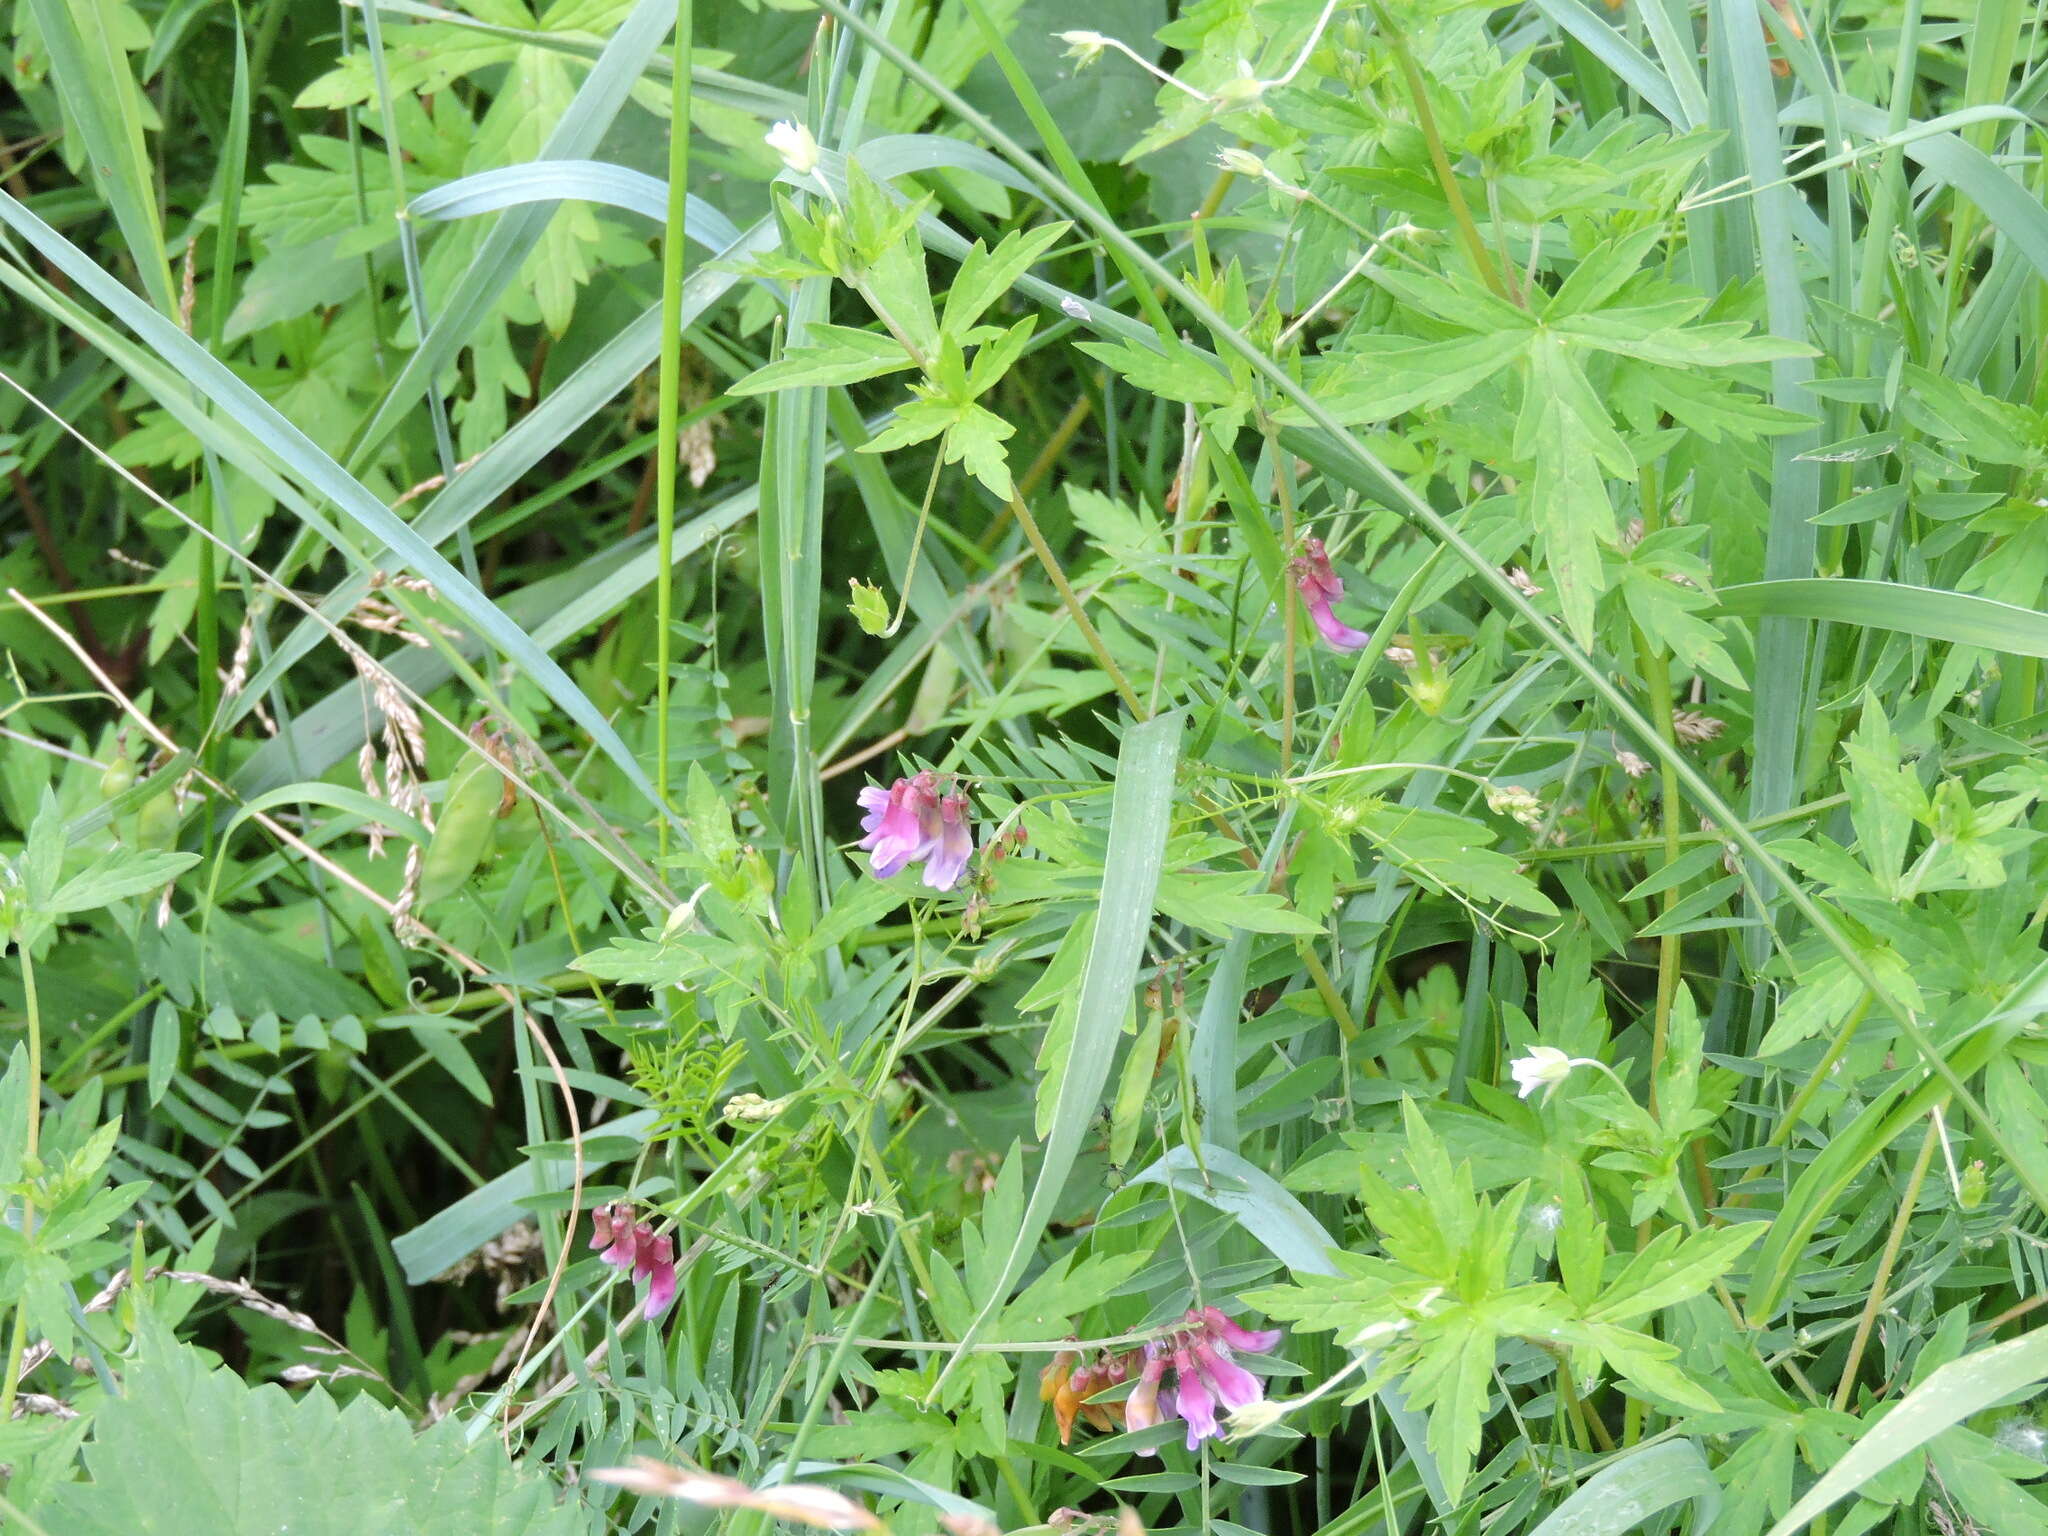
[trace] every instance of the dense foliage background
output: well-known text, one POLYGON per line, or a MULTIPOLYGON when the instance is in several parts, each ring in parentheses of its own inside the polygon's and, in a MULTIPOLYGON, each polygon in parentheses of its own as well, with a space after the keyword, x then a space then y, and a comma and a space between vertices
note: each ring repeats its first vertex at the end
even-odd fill
POLYGON ((2018 1536, 2048 1529, 2048 1330, 2047 766, 2048 232, 2044 26, 2017 0, 1520 0, 532 0, 12 0, 12 96, 0 101, 0 942, 0 1523, 31 1533, 766 1531, 776 1523, 929 1531, 2018 1536))

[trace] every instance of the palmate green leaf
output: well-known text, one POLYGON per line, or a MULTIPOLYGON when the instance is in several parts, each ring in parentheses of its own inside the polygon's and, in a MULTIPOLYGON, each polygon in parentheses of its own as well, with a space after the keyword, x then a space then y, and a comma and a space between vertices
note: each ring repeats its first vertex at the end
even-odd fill
POLYGON ((101 1401, 83 1457, 91 1481, 63 1486, 41 1519, 70 1536, 180 1536, 201 1531, 220 1536, 471 1536, 581 1536, 595 1526, 580 1506, 560 1503, 553 1483, 515 1470, 494 1435, 471 1444, 453 1415, 417 1437, 405 1416, 363 1394, 341 1409, 317 1383, 295 1398, 279 1385, 252 1386, 145 1320, 139 1359, 124 1373, 122 1394, 101 1401))
POLYGON ((1576 315, 1553 323, 1549 330, 1585 349, 1609 352, 1641 361, 1676 368, 1728 367, 1815 355, 1814 347, 1754 333, 1742 322, 1717 322, 1700 325, 1679 326, 1663 323, 1697 305, 1688 302, 1576 315))
POLYGON ((980 405, 969 403, 961 409, 958 419, 948 431, 945 442, 946 463, 960 463, 1000 501, 1008 501, 1014 491, 1006 451, 1002 445, 1016 430, 1010 423, 980 405))
POLYGON ((1677 1351, 1672 1345, 1641 1332, 1606 1323, 1586 1322, 1566 1326, 1561 1335, 1592 1347, 1618 1376, 1658 1404, 1712 1414, 1722 1407, 1717 1398, 1673 1364, 1677 1351))
MULTIPOLYGON (((1454 402, 1486 382, 1528 351, 1533 333, 1526 326, 1432 342, 1396 336, 1374 337, 1369 351, 1345 357, 1312 372, 1310 383, 1319 401, 1337 419, 1351 425, 1383 421, 1406 412, 1434 409, 1454 402)), ((1293 422, 1302 419, 1298 411, 1281 411, 1277 418, 1293 422)))
POLYGON ((1380 853, 1427 889, 1453 892, 1473 902, 1502 904, 1543 915, 1556 915, 1554 903, 1529 879, 1517 871, 1515 860, 1492 849, 1493 831, 1477 821, 1446 812, 1370 802, 1361 810, 1355 829, 1373 843, 1380 853))
POLYGON ((1721 1276, 1727 1273, 1764 1229, 1763 1224, 1752 1222, 1687 1234, 1676 1228, 1666 1229, 1632 1257, 1621 1273, 1608 1284, 1585 1314, 1590 1321, 1621 1324, 1656 1312, 1703 1293, 1721 1276))
POLYGON ((747 396, 812 385, 843 385, 913 368, 914 361, 899 342, 885 334, 819 322, 808 328, 812 343, 789 349, 780 358, 727 387, 731 394, 747 396))
POLYGON ((1067 222, 1053 222, 1033 229, 1011 231, 992 250, 978 240, 961 263, 944 307, 939 329, 958 340, 965 337, 978 319, 999 299, 1072 227, 1067 222))
POLYGON ((1194 405, 1223 405, 1238 399, 1238 391, 1226 374, 1213 362, 1180 343, 1146 345, 1127 342, 1077 342, 1076 349, 1100 361, 1141 390, 1163 398, 1194 405))
POLYGON ((1582 646, 1592 644, 1595 605, 1606 584, 1600 544, 1613 538, 1615 518, 1602 473, 1603 459, 1612 459, 1614 434, 1604 409, 1596 406, 1597 420, 1578 406, 1591 391, 1564 346, 1546 339, 1530 348, 1530 374, 1515 436, 1515 455, 1534 464, 1526 500, 1541 536, 1540 547, 1565 623, 1582 646))
POLYGON ((1699 614, 1714 607, 1713 599, 1696 587, 1679 587, 1663 573, 1632 561, 1625 567, 1621 582, 1623 597, 1634 620, 1645 634, 1665 648, 1689 670, 1709 675, 1737 692, 1748 692, 1749 682, 1723 646, 1720 632, 1699 614))
POLYGON ((1255 933, 1311 935, 1322 932, 1322 926, 1295 912, 1283 897, 1265 888, 1270 878, 1256 869, 1219 872, 1185 871, 1163 875, 1157 900, 1161 913, 1218 938, 1226 938, 1234 927, 1255 933))

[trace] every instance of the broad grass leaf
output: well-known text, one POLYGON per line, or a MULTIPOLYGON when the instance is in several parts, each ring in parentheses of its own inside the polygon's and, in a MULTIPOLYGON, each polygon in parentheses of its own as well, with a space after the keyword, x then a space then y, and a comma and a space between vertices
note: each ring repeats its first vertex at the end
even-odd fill
POLYGON ((2048 1327, 1942 1365, 1864 1431, 1841 1457, 1769 1532, 1769 1536, 1790 1536, 1831 1506, 1969 1416, 2007 1400, 2048 1378, 2048 1327))
POLYGON ((1693 1507, 1692 1531, 1703 1532, 1711 1527, 1722 1502, 1721 1492, 1696 1441, 1685 1439, 1648 1446, 1614 1461, 1578 1488, 1568 1500, 1533 1530, 1530 1536, 1620 1536, 1676 1505, 1690 1501, 1693 1507))

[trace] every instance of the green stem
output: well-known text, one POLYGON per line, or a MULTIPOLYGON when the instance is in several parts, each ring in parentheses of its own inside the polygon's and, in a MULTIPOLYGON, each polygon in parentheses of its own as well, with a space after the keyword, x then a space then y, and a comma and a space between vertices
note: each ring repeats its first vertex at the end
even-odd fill
MULTIPOLYGON (((670 805, 669 688, 671 653, 673 558, 678 450, 681 342, 692 70, 693 0, 677 0, 668 167, 668 193, 663 248, 662 326, 658 379, 656 526, 656 788, 664 810, 670 805)), ((657 818, 659 854, 667 856, 670 834, 667 815, 657 818)))
POLYGON ((1149 719, 1149 714, 1114 660, 1101 636, 1087 616, 1056 556, 1047 543, 1027 505, 1013 488, 1009 503, 1010 509, 1082 636, 1122 700, 1137 721, 1149 719))
POLYGON ((1373 10, 1381 34, 1398 62, 1414 105, 1418 130, 1425 141, 1438 182, 1445 196, 1463 248, 1479 276, 1496 296, 1513 303, 1512 295, 1486 247, 1454 172, 1428 100, 1426 83, 1413 54, 1378 0, 1374 0, 1373 10))
MULTIPOLYGON (((1652 719, 1667 751, 1660 755, 1660 806, 1665 867, 1675 864, 1681 855, 1681 792, 1675 765, 1679 749, 1675 731, 1669 659, 1662 647, 1637 624, 1635 634, 1652 719)), ((1659 956, 1653 1027, 1649 1097, 1652 1115, 1657 1112, 1657 1076, 1666 1055, 1669 1023, 1679 979, 1682 955, 1682 935, 1668 931, 1659 937, 1659 956)), ((1662 525, 1654 467, 1644 470, 1641 504, 1645 537, 1662 525)), ((1668 917, 1680 899, 1676 884, 1664 890, 1660 909, 1668 917)))
MULTIPOLYGON (((27 1062, 27 1108, 22 1160, 24 1180, 32 1189, 39 1146, 42 1051, 40 1012, 34 965, 28 938, 17 930, 13 935, 20 960, 25 1002, 27 1062)), ((28 1305, 26 1293, 16 1303, 4 1380, 0 1380, 0 1424, 12 1423, 27 1341, 28 1305)), ((20 1236, 24 1244, 32 1245, 36 1226, 33 1196, 23 1193, 20 1236)))
MULTIPOLYGON (((1283 628, 1283 667, 1279 754, 1280 776, 1284 781, 1292 771, 1293 744, 1296 722, 1296 674, 1299 619, 1299 605, 1291 594, 1282 598, 1283 628)), ((1269 429, 1266 435, 1274 466, 1274 485, 1282 520, 1282 548, 1287 559, 1296 556, 1296 520, 1289 476, 1273 433, 1269 429)))
POLYGON ((1834 1411, 1846 1413, 1867 1343, 1885 1301, 1888 1283, 1911 1220, 1924 1177, 1930 1165, 1939 1134, 1939 1120, 1930 1112, 1928 1127, 1883 1249, 1868 1297, 1857 1324, 1832 1404, 1834 1411))

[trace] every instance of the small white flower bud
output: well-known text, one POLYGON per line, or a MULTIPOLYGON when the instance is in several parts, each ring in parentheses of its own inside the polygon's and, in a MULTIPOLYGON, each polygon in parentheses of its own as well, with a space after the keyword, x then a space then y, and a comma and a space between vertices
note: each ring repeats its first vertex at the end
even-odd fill
POLYGON ((819 162, 819 145, 807 126, 785 120, 776 122, 764 137, 767 145, 779 154, 788 170, 798 175, 807 175, 814 172, 819 162))

